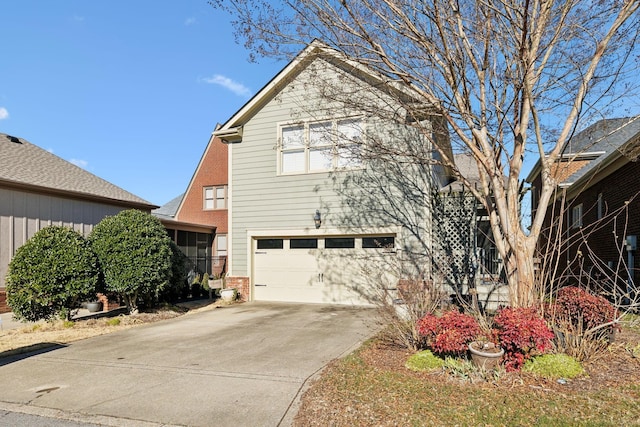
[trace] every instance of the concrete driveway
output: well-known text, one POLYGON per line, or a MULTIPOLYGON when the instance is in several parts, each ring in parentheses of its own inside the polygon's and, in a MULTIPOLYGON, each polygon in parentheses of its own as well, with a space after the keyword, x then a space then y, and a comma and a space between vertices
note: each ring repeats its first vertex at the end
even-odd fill
POLYGON ((333 359, 347 354, 375 332, 374 310, 322 305, 258 303, 253 302, 190 314, 174 319, 85 340, 35 355, 0 359, 0 410, 19 412, 111 426, 285 426, 290 424, 297 410, 300 395, 311 378, 333 359))

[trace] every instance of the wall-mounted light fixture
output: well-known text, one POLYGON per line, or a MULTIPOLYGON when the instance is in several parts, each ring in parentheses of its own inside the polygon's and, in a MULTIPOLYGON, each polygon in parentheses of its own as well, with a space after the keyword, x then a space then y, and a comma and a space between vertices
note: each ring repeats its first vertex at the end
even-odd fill
POLYGON ((313 217, 316 230, 317 229, 319 229, 322 223, 322 221, 321 214, 319 210, 316 210, 314 217, 313 217))

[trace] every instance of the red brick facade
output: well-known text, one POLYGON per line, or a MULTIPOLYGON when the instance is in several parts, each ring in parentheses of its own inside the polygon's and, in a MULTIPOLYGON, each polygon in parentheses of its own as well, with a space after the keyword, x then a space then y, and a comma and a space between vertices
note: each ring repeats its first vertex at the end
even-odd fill
POLYGON ((204 188, 212 186, 223 186, 227 185, 228 175, 228 163, 227 158, 228 152, 227 145, 222 143, 220 139, 215 138, 210 141, 196 170, 176 216, 176 220, 183 222, 215 226, 217 234, 226 234, 228 231, 228 220, 227 209, 204 209, 204 188))
POLYGON ((11 311, 8 306, 6 302, 6 292, 4 289, 0 290, 0 313, 5 313, 11 311))
POLYGON ((249 285, 249 277, 233 276, 228 276, 226 279, 226 288, 234 288, 238 290, 240 301, 248 301, 249 299, 250 286, 249 285))

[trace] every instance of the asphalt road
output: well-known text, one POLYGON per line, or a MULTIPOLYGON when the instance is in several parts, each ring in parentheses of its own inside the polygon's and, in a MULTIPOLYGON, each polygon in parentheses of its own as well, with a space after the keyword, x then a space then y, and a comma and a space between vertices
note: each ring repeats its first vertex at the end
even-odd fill
POLYGON ((186 315, 178 318, 55 347, 46 352, 0 359, 0 425, 15 425, 11 417, 23 415, 34 426, 87 426, 96 425, 148 427, 161 426, 288 426, 297 411, 300 396, 309 382, 329 361, 349 353, 375 332, 374 311, 370 309, 309 304, 246 303, 186 315), (36 424, 40 420, 65 420, 71 424, 36 424))

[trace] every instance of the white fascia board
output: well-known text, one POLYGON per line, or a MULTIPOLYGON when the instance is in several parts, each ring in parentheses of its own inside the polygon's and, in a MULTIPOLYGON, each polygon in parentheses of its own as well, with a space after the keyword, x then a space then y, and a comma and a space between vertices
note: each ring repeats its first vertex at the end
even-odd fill
POLYGON ((225 143, 230 144, 240 142, 242 141, 243 129, 242 125, 237 127, 229 128, 226 129, 222 128, 214 131, 212 134, 213 137, 217 137, 225 143))
POLYGON ((324 55, 332 57, 348 65, 359 72, 365 74, 395 90, 413 98, 419 101, 419 94, 401 84, 391 80, 386 76, 374 71, 364 65, 350 59, 340 52, 335 50, 319 40, 314 40, 304 49, 239 110, 226 122, 220 128, 218 132, 241 127, 252 114, 262 105, 263 101, 279 90, 282 86, 301 64, 313 57, 324 55))

